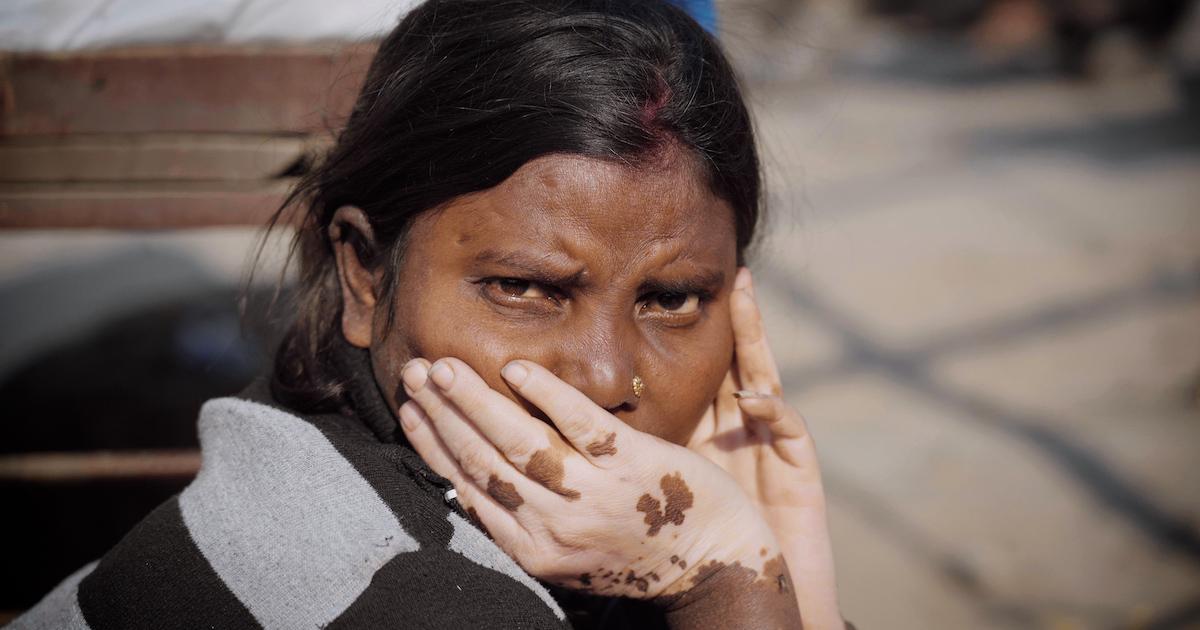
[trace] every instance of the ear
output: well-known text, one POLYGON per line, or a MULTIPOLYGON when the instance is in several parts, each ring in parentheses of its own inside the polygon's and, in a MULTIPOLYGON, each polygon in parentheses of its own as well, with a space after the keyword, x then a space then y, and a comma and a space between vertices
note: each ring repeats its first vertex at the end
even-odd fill
POLYGON ((373 230, 368 219, 361 209, 353 206, 343 206, 336 211, 328 229, 328 235, 335 255, 343 305, 342 314, 342 331, 347 341, 357 347, 369 349, 372 339, 374 313, 380 290, 381 271, 369 268, 362 258, 377 250, 373 230))

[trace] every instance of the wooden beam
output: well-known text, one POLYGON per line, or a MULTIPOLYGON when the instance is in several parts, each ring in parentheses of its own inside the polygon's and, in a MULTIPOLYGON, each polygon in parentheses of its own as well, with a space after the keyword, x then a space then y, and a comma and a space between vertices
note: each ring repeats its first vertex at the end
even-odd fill
POLYGON ((227 226, 263 226, 283 201, 294 182, 290 179, 263 182, 175 183, 129 183, 125 182, 70 184, 0 184, 0 229, 102 228, 143 230, 227 226))
POLYGON ((301 161, 309 159, 321 147, 304 136, 229 134, 130 134, 124 135, 35 136, 0 139, 0 182, 172 181, 263 180, 276 178, 301 161))
POLYGON ((57 453, 35 453, 0 456, 0 480, 51 483, 122 479, 185 478, 194 476, 200 468, 201 456, 198 450, 166 450, 160 451, 57 453))
POLYGON ((44 53, 12 53, 0 57, 0 136, 42 134, 195 132, 308 133, 338 127, 351 109, 377 45, 373 43, 290 46, 233 46, 197 45, 44 53))

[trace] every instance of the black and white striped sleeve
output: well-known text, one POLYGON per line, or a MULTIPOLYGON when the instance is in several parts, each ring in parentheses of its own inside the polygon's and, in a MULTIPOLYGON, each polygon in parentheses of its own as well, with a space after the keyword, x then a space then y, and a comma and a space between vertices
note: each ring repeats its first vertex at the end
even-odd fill
POLYGON ((548 592, 474 526, 421 489, 383 454, 397 446, 376 443, 355 432, 298 417, 267 405, 229 397, 206 403, 199 420, 204 465, 193 484, 150 514, 103 558, 67 579, 32 610, 14 622, 13 628, 131 628, 196 627, 225 628, 380 627, 449 628, 569 628, 564 613, 548 592))

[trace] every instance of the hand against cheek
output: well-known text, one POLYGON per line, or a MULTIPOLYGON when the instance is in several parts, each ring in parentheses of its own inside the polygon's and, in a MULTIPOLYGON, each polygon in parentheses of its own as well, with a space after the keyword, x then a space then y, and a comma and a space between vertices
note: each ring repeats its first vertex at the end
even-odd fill
POLYGON ((827 525, 825 498, 814 445, 801 416, 783 400, 779 373, 766 339, 749 269, 740 269, 730 300, 736 355, 716 400, 698 427, 688 446, 729 472, 759 509, 782 545, 789 565, 806 628, 842 628, 842 622, 838 609, 832 552, 827 525))
POLYGON ((432 366, 419 358, 407 365, 402 377, 411 400, 400 408, 401 425, 411 443, 433 469, 453 482, 460 500, 500 546, 534 576, 575 590, 643 599, 684 594, 716 569, 740 564, 773 585, 791 602, 778 545, 770 530, 733 479, 702 456, 629 427, 541 367, 525 360, 511 363, 503 370, 506 381, 522 396, 552 420, 557 431, 490 387, 462 361, 444 358, 432 366))

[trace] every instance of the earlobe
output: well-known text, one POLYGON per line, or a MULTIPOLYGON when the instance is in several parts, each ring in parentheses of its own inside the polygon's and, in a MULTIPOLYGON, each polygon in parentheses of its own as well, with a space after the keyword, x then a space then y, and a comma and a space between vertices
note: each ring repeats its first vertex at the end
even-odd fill
POLYGON ((343 206, 336 211, 328 229, 329 240, 335 256, 343 306, 342 313, 342 331, 347 341, 356 347, 367 348, 371 345, 374 313, 378 298, 381 273, 373 268, 376 246, 373 230, 364 212, 355 206, 343 206))

